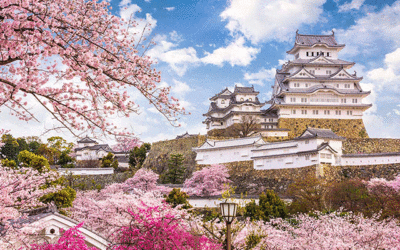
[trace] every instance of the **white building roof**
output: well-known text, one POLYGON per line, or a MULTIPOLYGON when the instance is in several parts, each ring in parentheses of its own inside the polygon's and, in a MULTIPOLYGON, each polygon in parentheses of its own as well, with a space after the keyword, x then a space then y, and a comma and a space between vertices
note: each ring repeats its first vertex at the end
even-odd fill
POLYGON ((260 135, 259 136, 253 137, 249 137, 233 139, 217 141, 218 140, 211 140, 207 139, 205 143, 203 143, 200 147, 194 148, 192 149, 195 151, 200 150, 221 148, 232 147, 256 145, 262 145, 266 144, 260 135))

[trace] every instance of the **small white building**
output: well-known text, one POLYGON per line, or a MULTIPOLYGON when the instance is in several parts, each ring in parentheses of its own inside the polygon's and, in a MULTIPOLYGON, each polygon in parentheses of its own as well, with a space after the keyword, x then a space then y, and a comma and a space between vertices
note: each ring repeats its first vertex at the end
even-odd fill
POLYGON ((343 155, 342 150, 342 141, 346 139, 339 136, 328 129, 307 128, 300 136, 291 140, 276 142, 265 142, 260 136, 218 141, 208 140, 201 146, 193 149, 197 154, 196 159, 196 163, 205 165, 214 164, 218 164, 241 161, 253 161, 255 169, 261 170, 272 169, 298 168, 321 164, 329 164, 337 166, 345 166, 347 165, 356 166, 400 163, 400 152, 372 154, 351 154, 343 155))
POLYGON ((109 152, 113 152, 113 151, 108 144, 99 144, 94 140, 86 136, 86 137, 77 141, 79 147, 75 148, 76 159, 77 161, 88 160, 100 159, 107 155, 109 152))

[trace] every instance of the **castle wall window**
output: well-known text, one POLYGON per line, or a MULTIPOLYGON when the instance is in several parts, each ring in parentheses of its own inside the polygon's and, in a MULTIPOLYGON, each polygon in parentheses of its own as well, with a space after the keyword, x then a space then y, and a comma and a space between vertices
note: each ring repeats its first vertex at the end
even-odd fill
POLYGON ((346 99, 341 99, 341 103, 346 103, 346 99))
POLYGON ((315 74, 315 70, 310 70, 310 73, 315 74))
POLYGON ((345 88, 350 88, 350 84, 345 84, 345 88))
POLYGON ((321 55, 324 56, 324 52, 321 52, 321 55))
POLYGON ((352 99, 352 103, 357 103, 357 99, 352 99))
POLYGON ((311 55, 314 56, 314 52, 311 52, 311 55))
POLYGON ((335 111, 336 115, 341 115, 341 110, 337 110, 335 111))
POLYGON ((307 83, 305 83, 305 87, 309 87, 309 84, 307 83))
POLYGON ((309 144, 309 140, 305 140, 305 144, 309 144))
POLYGON ((319 56, 319 52, 316 52, 316 55, 319 56))
POLYGON ((290 98, 290 102, 296 102, 296 98, 292 97, 290 98))
POLYGON ((309 56, 309 52, 306 52, 306 56, 309 56))
POLYGON ((308 155, 306 155, 305 158, 305 160, 310 160, 310 156, 308 155))
POLYGON ((351 111, 347 111, 347 115, 352 115, 352 111, 350 110, 351 111))
POLYGON ((271 118, 270 117, 269 122, 273 122, 273 118, 271 118))
POLYGON ((330 56, 330 52, 327 52, 327 56, 329 57, 330 56))
POLYGON ((331 70, 326 70, 326 74, 329 75, 331 75, 332 74, 331 70))
POLYGON ((307 101, 307 98, 301 98, 301 102, 304 103, 308 102, 307 101))
POLYGON ((330 110, 324 110, 324 114, 326 115, 330 115, 330 110))
POLYGON ((318 115, 318 110, 313 110, 313 115, 318 115))
POLYGON ((308 114, 307 113, 307 110, 303 110, 300 112, 304 115, 308 114))
POLYGON ((294 87, 300 87, 300 83, 294 83, 294 87))
POLYGON ((336 84, 336 87, 339 88, 340 88, 340 84, 336 84))
POLYGON ((296 114, 296 110, 292 110, 292 114, 296 114))

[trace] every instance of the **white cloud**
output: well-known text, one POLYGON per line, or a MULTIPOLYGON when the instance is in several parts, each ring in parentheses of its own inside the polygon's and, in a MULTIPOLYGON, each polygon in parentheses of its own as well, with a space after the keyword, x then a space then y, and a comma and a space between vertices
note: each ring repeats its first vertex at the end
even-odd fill
POLYGON ((175 31, 173 31, 169 33, 170 37, 171 40, 175 42, 179 42, 183 41, 183 39, 181 35, 176 32, 178 31, 173 30, 175 31))
POLYGON ((192 90, 189 85, 188 85, 184 82, 179 81, 174 79, 173 82, 174 82, 174 86, 172 88, 171 92, 177 94, 179 96, 183 96, 187 93, 191 91, 193 91, 192 90))
POLYGON ((339 39, 341 43, 345 43, 346 47, 341 54, 346 57, 350 57, 362 54, 378 53, 383 48, 395 48, 400 47, 400 31, 399 27, 400 23, 400 1, 397 1, 390 6, 386 6, 378 12, 371 12, 367 15, 355 21, 355 24, 346 30, 342 29, 336 30, 336 35, 339 39))
POLYGON ((339 12, 346 12, 355 9, 355 10, 359 10, 361 6, 362 6, 365 1, 366 0, 352 0, 351 2, 347 2, 344 4, 339 6, 339 12))
POLYGON ((377 89, 379 91, 390 88, 391 92, 400 93, 400 47, 393 52, 386 54, 384 62, 385 62, 385 68, 377 68, 370 71, 367 74, 368 79, 372 81, 377 89))
POLYGON ((172 11, 175 10, 175 7, 166 7, 165 9, 168 11, 172 11))
POLYGON ((226 47, 219 48, 215 50, 211 53, 206 52, 206 56, 201 59, 201 61, 207 64, 212 64, 217 65, 221 67, 223 66, 224 62, 228 62, 232 66, 238 65, 239 66, 246 66, 250 64, 252 60, 254 60, 256 56, 260 51, 260 49, 244 46, 245 40, 243 37, 240 37, 234 41, 226 47))
POLYGON ((199 61, 196 50, 192 47, 178 49, 174 49, 179 43, 168 42, 168 40, 179 39, 177 33, 171 32, 169 38, 165 35, 157 35, 153 40, 157 43, 153 48, 148 51, 146 55, 158 60, 168 63, 171 68, 180 76, 184 75, 191 64, 192 65, 198 63, 199 61))
POLYGON ((240 33, 253 43, 275 40, 280 41, 287 41, 292 39, 294 32, 304 24, 312 24, 321 21, 321 15, 323 12, 323 5, 327 0, 271 0, 267 1, 263 0, 231 0, 229 5, 221 14, 222 19, 228 21, 226 27, 232 34, 236 33, 240 33))
POLYGON ((265 84, 263 83, 273 80, 275 77, 276 69, 274 68, 268 69, 262 68, 262 69, 255 73, 245 73, 244 78, 246 80, 251 84, 254 84, 262 86, 265 84))

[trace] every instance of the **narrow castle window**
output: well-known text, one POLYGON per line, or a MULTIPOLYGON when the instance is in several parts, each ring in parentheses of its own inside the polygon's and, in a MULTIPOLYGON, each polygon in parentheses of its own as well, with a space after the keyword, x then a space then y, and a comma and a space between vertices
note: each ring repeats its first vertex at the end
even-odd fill
POLYGON ((314 56, 314 52, 311 52, 311 55, 314 56))
POLYGON ((309 56, 309 52, 306 52, 306 56, 309 56))

